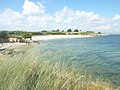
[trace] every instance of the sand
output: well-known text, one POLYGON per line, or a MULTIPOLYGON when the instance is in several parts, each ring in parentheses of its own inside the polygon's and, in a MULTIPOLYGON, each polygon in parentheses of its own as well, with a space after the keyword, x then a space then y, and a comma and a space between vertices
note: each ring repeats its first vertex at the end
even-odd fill
MULTIPOLYGON (((81 38, 90 37, 94 37, 90 35, 35 35, 33 36, 32 37, 32 41, 43 41, 50 40, 59 39, 72 38, 81 38)), ((13 43, 4 43, 0 44, 0 49, 3 50, 1 49, 12 48, 17 47, 25 45, 27 45, 27 43, 22 43, 17 42, 13 43)), ((33 42, 32 44, 34 44, 33 42)))
POLYGON ((48 40, 59 39, 72 38, 81 38, 90 37, 94 37, 90 35, 34 35, 33 37, 32 35, 32 40, 35 41, 43 40, 41 41, 48 40))

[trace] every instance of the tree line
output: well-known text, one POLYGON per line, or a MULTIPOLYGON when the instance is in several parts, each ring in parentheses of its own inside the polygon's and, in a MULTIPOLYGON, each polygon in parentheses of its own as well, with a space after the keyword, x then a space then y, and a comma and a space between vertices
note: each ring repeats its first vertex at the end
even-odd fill
MULTIPOLYGON (((36 32, 24 31, 16 30, 18 31, 0 31, 0 38, 5 38, 11 36, 20 36, 26 39, 26 38, 30 38, 34 35, 69 35, 67 34, 72 35, 79 35, 79 34, 83 35, 96 34, 94 31, 84 31, 76 29, 75 30, 69 29, 67 31, 63 30, 60 31, 59 29, 55 30, 51 30, 51 31, 44 30, 36 32)), ((98 32, 98 34, 101 34, 101 32, 98 32)))
POLYGON ((6 38, 12 36, 18 36, 22 37, 26 39, 27 38, 31 38, 33 34, 32 32, 22 31, 0 31, 0 38, 6 38))

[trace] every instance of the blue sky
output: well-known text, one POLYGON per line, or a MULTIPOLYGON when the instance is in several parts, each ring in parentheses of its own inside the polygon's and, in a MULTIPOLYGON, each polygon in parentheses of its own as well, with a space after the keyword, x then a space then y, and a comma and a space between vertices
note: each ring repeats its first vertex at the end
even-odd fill
MULTIPOLYGON (((57 11, 62 9, 64 6, 68 6, 68 7, 73 9, 75 10, 79 10, 92 11, 96 13, 98 13, 104 17, 111 17, 115 15, 116 14, 120 14, 120 0, 29 0, 35 2, 39 2, 43 3, 46 7, 46 8, 49 13, 53 13, 57 11)), ((22 11, 22 6, 24 2, 24 0, 0 0, 0 11, 2 11, 6 8, 11 8, 13 10, 18 11, 22 11)))
POLYGON ((62 29, 73 28, 73 29, 78 27, 79 28, 77 25, 72 26, 74 27, 67 27, 67 25, 71 25, 70 20, 75 22, 73 23, 76 24, 81 24, 81 30, 82 29, 88 30, 86 29, 92 30, 91 26, 92 27, 97 31, 101 31, 97 28, 99 26, 104 33, 104 29, 103 31, 104 27, 107 31, 106 31, 105 32, 113 32, 112 29, 116 29, 113 31, 117 33, 119 32, 118 28, 119 30, 120 18, 120 8, 119 3, 120 5, 120 0, 0 0, 0 13, 1 23, 5 23, 2 25, 0 25, 0 29, 14 29, 17 27, 27 30, 27 29, 32 30, 36 27, 35 30, 39 30, 44 29, 43 26, 46 29, 53 29, 60 28, 62 29), (6 13, 10 16, 11 14, 12 19, 10 19, 10 22, 14 22, 16 20, 14 19, 19 20, 19 23, 15 24, 14 26, 10 27, 11 23, 7 23, 6 25, 5 20, 10 17, 5 16, 5 12, 6 13), (30 19, 29 22, 27 21, 29 18, 34 22, 35 18, 37 18, 40 20, 35 21, 38 25, 35 26, 33 22, 29 28, 27 28, 27 22, 29 27, 30 19), (94 18, 95 20, 94 24, 92 26, 91 24, 85 25, 83 24, 90 23, 90 20, 86 19, 81 20, 82 17, 87 18, 94 18), (68 22, 65 27, 62 25, 62 21, 58 20, 58 18, 61 18, 66 24, 66 19, 68 22), (35 13, 34 8, 33 10, 33 12, 31 7, 38 7, 40 9, 38 10, 37 8, 35 13), (43 20, 40 18, 48 18, 51 20, 43 20), (45 25, 42 25, 41 24, 40 21, 45 22, 45 25), (55 27, 56 28, 51 27, 50 28, 51 22, 55 27), (79 18, 78 20, 73 16, 71 15, 75 15, 79 18), (26 22, 26 26, 22 25, 23 21, 24 22, 26 22), (71 13, 67 15, 63 12, 66 12, 71 13), (76 13, 78 10, 79 12, 77 16, 76 13), (31 6, 29 9, 29 3, 31 6), (85 11, 83 17, 83 11, 85 11), (99 21, 100 20, 101 18, 101 22, 96 22, 99 21), (89 14, 92 12, 94 14, 89 14), (23 18, 27 20, 25 21, 23 19, 23 18), (27 14, 24 12, 28 12, 27 14), (25 8, 23 7, 24 5, 25 7, 25 8), (40 25, 42 26, 40 27, 39 27, 40 25), (65 28, 62 28, 63 26, 65 28), (109 29, 107 30, 107 27, 109 29), (43 11, 42 13, 40 12, 43 11), (38 3, 39 1, 39 5, 38 3), (29 11, 30 9, 31 11, 29 11), (29 16, 28 14, 29 12, 29 16), (36 15, 37 13, 37 17, 36 15), (95 21, 96 19, 97 21, 95 21), (47 26, 46 24, 47 22, 47 26), (57 13, 59 14, 56 14, 57 13), (72 13, 74 14, 71 14, 72 13), (95 17, 92 17, 93 16, 95 17), (95 26, 96 25, 96 28, 95 26), (87 27, 88 26, 90 27, 87 27), (111 27, 113 28, 110 28, 111 27))

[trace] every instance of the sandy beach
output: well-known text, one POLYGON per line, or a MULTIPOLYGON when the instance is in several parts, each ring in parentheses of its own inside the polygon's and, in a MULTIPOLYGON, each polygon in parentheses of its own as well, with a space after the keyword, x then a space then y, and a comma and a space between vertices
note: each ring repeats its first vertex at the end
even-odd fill
POLYGON ((72 38, 81 38, 90 37, 94 37, 90 35, 34 35, 33 37, 32 35, 32 40, 35 41, 43 40, 41 41, 48 40, 59 39, 72 38))
MULTIPOLYGON (((90 37, 94 37, 90 35, 35 35, 33 36, 32 37, 32 41, 45 41, 50 40, 59 39, 72 38, 81 38, 90 37)), ((22 46, 27 45, 27 43, 22 43, 16 42, 14 43, 4 43, 0 44, 0 49, 11 48, 22 46)), ((34 44, 36 43, 32 43, 30 44, 34 44)))

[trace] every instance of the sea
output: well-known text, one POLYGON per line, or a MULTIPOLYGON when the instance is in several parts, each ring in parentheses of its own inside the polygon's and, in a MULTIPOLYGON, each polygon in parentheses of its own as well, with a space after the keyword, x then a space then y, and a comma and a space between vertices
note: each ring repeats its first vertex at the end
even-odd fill
POLYGON ((70 62, 74 60, 75 61, 77 61, 76 67, 79 68, 83 69, 87 72, 92 74, 93 75, 97 77, 100 77, 116 86, 120 86, 120 35, 109 35, 105 36, 98 36, 94 37, 80 38, 60 39, 56 40, 51 40, 43 42, 37 47, 38 48, 36 49, 41 51, 39 52, 46 53, 46 57, 49 59, 53 59, 53 58, 57 60, 58 59, 63 60, 61 59, 67 60, 70 62))

